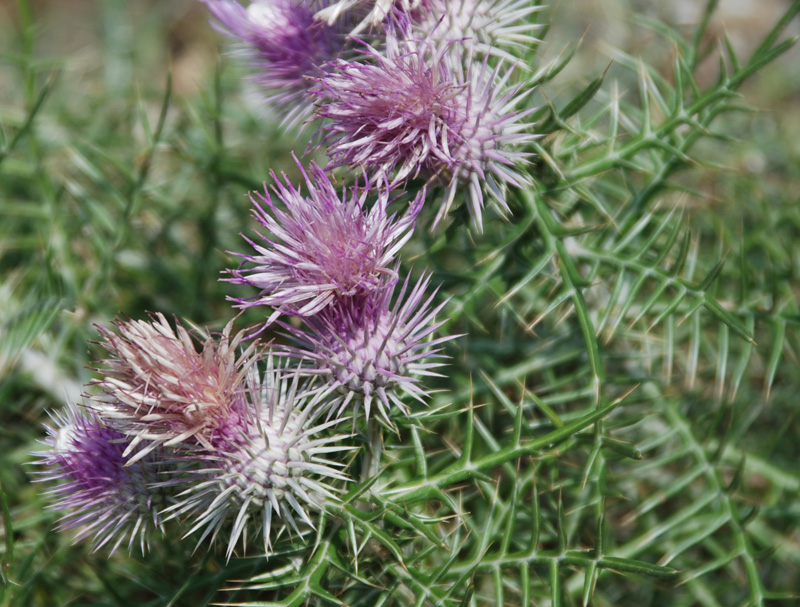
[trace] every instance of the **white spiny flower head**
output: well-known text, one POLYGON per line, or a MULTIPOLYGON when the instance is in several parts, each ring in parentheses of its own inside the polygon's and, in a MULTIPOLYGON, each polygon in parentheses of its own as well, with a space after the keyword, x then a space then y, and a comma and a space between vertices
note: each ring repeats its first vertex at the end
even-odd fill
POLYGON ((58 483, 46 493, 55 501, 48 508, 67 512, 59 519, 58 530, 78 529, 75 542, 89 537, 95 551, 109 544, 112 553, 127 540, 129 551, 137 543, 144 555, 149 545, 150 537, 155 532, 163 533, 163 511, 167 505, 167 496, 158 484, 163 467, 159 452, 152 452, 132 463, 124 454, 131 439, 107 426, 93 411, 69 403, 66 409, 49 414, 55 426, 45 424, 47 436, 43 441, 48 450, 34 453, 39 459, 34 463, 45 468, 37 473, 37 480, 58 483))
POLYGON ((231 526, 227 547, 228 559, 232 555, 240 539, 246 544, 249 527, 260 531, 265 553, 270 554, 274 535, 288 529, 299 535, 306 529, 314 527, 311 513, 324 510, 327 501, 336 499, 337 489, 329 483, 350 480, 340 469, 344 465, 327 459, 325 455, 354 449, 341 443, 348 436, 339 435, 329 436, 327 430, 338 422, 316 423, 315 390, 309 389, 308 381, 295 374, 287 378, 285 368, 275 364, 275 357, 269 353, 265 375, 261 379, 255 366, 247 375, 247 406, 238 420, 238 428, 228 427, 225 432, 217 432, 211 439, 213 447, 210 451, 199 445, 178 453, 176 459, 184 474, 174 483, 188 487, 176 496, 177 503, 169 509, 170 517, 188 518, 192 526, 186 535, 202 530, 198 545, 208 538, 213 541, 223 527, 231 526))
POLYGON ((486 57, 479 63, 469 62, 464 79, 468 84, 458 95, 464 118, 458 138, 459 145, 454 145, 455 164, 446 187, 446 193, 434 223, 434 228, 446 217, 458 192, 466 187, 468 191, 467 202, 469 213, 478 231, 482 231, 482 218, 486 196, 495 201, 503 213, 510 213, 506 200, 508 185, 520 188, 533 184, 527 172, 518 170, 532 154, 517 149, 532 142, 540 136, 535 133, 533 124, 523 120, 537 109, 518 110, 519 105, 533 90, 519 85, 510 85, 509 81, 514 71, 513 67, 503 70, 502 62, 492 69, 486 57))
POLYGON ((244 378, 256 359, 256 342, 237 353, 243 337, 242 332, 231 338, 232 320, 218 337, 196 329, 196 339, 178 322, 174 331, 162 314, 154 314, 151 321, 137 320, 115 322, 116 332, 99 327, 103 340, 99 343, 108 351, 108 358, 102 359, 98 370, 103 376, 90 384, 100 387, 102 394, 88 396, 91 405, 115 428, 134 438, 125 455, 144 445, 133 457, 134 461, 160 445, 173 446, 186 441, 194 441, 209 446, 208 438, 211 433, 236 421, 245 398, 244 378), (195 340, 201 341, 202 351, 197 351, 195 340))
POLYGON ((544 7, 531 4, 530 0, 422 0, 420 7, 409 14, 411 26, 410 36, 433 40, 446 44, 456 40, 462 41, 462 45, 452 48, 466 58, 465 48, 469 48, 479 55, 490 55, 502 58, 512 64, 521 65, 520 58, 513 53, 528 50, 538 41, 534 34, 542 25, 530 21, 530 16, 544 7))
POLYGON ((328 417, 343 417, 349 405, 353 407, 352 417, 355 424, 362 407, 367 421, 376 409, 379 420, 393 428, 392 416, 396 412, 408 416, 409 410, 402 398, 405 394, 424 404, 429 393, 420 385, 419 376, 441 376, 432 370, 442 366, 441 344, 458 336, 431 337, 447 321, 434 319, 447 302, 431 307, 437 291, 425 294, 431 278, 424 275, 409 293, 409 278, 405 281, 392 305, 393 284, 364 298, 353 298, 338 303, 318 316, 306 319, 307 329, 297 328, 281 323, 300 347, 287 349, 288 354, 310 362, 311 366, 300 371, 324 377, 323 408, 329 408, 328 417))
POLYGON ((396 281, 395 260, 397 253, 412 235, 416 218, 424 200, 424 191, 420 191, 402 218, 386 212, 390 201, 387 187, 355 186, 338 193, 325 172, 313 162, 307 170, 298 163, 306 184, 305 194, 295 187, 284 174, 284 184, 272 173, 273 191, 285 210, 275 204, 268 191, 252 196, 255 217, 268 231, 269 237, 261 235, 261 241, 248 240, 257 254, 240 255, 245 261, 242 267, 231 271, 229 282, 254 286, 262 291, 257 297, 234 299, 238 307, 271 306, 274 310, 267 322, 271 324, 280 314, 306 316, 315 315, 340 298, 360 296, 380 287, 387 280, 396 281))

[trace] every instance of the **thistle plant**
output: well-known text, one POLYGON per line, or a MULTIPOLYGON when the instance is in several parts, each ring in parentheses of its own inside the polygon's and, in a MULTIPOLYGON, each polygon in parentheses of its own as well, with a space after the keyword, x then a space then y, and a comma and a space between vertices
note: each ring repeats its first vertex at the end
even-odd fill
POLYGON ((676 6, 603 3, 615 21, 580 34, 602 15, 514 0, 389 2, 202 2, 198 31, 224 30, 250 48, 250 57, 189 71, 203 91, 187 90, 178 55, 166 87, 154 92, 153 27, 191 47, 189 37, 167 9, 153 4, 146 29, 133 4, 101 3, 105 24, 125 23, 143 36, 109 35, 96 68, 77 78, 49 79, 55 65, 79 71, 81 62, 46 60, 24 0, 17 31, 0 18, 0 44, 14 69, 0 68, 11 110, 0 110, 0 344, 4 365, 0 500, 0 604, 302 605, 487 607, 497 605, 684 605, 761 607, 794 602, 799 593, 797 433, 798 267, 799 222, 793 184, 799 180, 795 30, 800 1, 758 7, 743 26, 725 4, 711 1, 678 18, 676 6), (266 84, 278 114, 304 120, 308 141, 280 135, 242 99, 241 67, 266 84), (302 78, 286 78, 277 55, 258 54, 256 25, 271 52, 281 45, 302 78), (334 46, 295 46, 335 30, 334 46), (33 487, 19 464, 32 460, 33 487))

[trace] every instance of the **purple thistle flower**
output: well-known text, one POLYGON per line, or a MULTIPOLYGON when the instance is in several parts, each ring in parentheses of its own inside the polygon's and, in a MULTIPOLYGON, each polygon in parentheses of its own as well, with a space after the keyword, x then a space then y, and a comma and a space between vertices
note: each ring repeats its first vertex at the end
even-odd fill
POLYGON ((240 537, 246 544, 248 522, 260 529, 266 555, 271 552, 273 524, 280 521, 279 534, 288 528, 301 535, 300 525, 314 528, 308 510, 324 510, 326 500, 336 499, 336 489, 325 481, 348 481, 348 477, 338 469, 342 464, 324 459, 326 454, 354 449, 340 443, 344 436, 322 436, 336 421, 314 425, 316 410, 313 393, 296 373, 291 379, 283 378, 287 370, 275 365, 271 352, 267 357, 267 370, 262 380, 254 366, 248 374, 248 400, 236 427, 215 434, 211 451, 198 446, 178 455, 178 462, 184 463, 189 476, 175 480, 188 487, 176 496, 179 501, 169 509, 170 517, 189 517, 192 525, 186 536, 203 529, 198 545, 210 535, 212 542, 223 527, 232 522, 232 528, 227 546, 227 557, 231 556, 240 537))
POLYGON ((398 41, 390 31, 385 55, 366 44, 363 52, 373 63, 339 60, 331 64, 329 73, 318 79, 313 93, 322 98, 317 107, 317 114, 327 119, 318 147, 327 146, 332 167, 345 166, 360 168, 377 180, 388 180, 391 187, 402 187, 408 179, 419 176, 445 184, 445 196, 434 223, 434 229, 448 212, 458 191, 467 188, 470 216, 481 231, 484 205, 484 190, 508 213, 505 190, 508 183, 518 187, 530 184, 530 178, 515 168, 531 154, 512 150, 537 138, 530 131, 532 125, 523 121, 533 110, 514 109, 531 92, 508 84, 512 70, 500 74, 500 65, 493 69, 484 60, 480 65, 467 61, 466 73, 461 61, 452 61, 452 51, 458 40, 446 46, 437 46, 428 41, 398 41))
POLYGON ((102 395, 89 396, 92 408, 97 409, 110 424, 133 439, 125 451, 126 457, 141 444, 146 445, 129 460, 135 461, 160 445, 172 446, 191 439, 208 446, 211 433, 231 422, 236 416, 236 408, 245 399, 243 385, 247 371, 254 363, 257 344, 253 343, 237 356, 237 349, 242 339, 241 333, 231 339, 232 322, 227 325, 218 339, 196 330, 204 348, 198 352, 191 334, 178 323, 174 332, 162 314, 156 314, 150 322, 141 320, 114 322, 118 333, 99 327, 104 340, 101 344, 111 356, 101 361, 104 367, 97 370, 104 376, 90 383, 100 387, 102 395))
POLYGON ((37 480, 60 483, 47 492, 55 501, 49 508, 56 510, 69 510, 60 518, 58 530, 79 529, 75 542, 91 536, 95 551, 110 543, 112 553, 127 539, 129 551, 138 542, 143 554, 149 546, 150 535, 157 530, 163 533, 162 511, 166 506, 167 497, 157 485, 162 466, 157 453, 152 452, 132 463, 124 454, 128 447, 129 437, 107 426, 94 412, 87 410, 79 411, 70 403, 66 410, 50 414, 55 426, 45 425, 48 435, 43 442, 50 450, 33 453, 39 458, 36 463, 44 467, 37 480))
POLYGON ((389 285, 365 298, 353 298, 341 301, 317 316, 306 319, 307 330, 295 328, 287 324, 281 324, 302 348, 287 348, 287 354, 312 363, 312 368, 302 368, 300 372, 323 376, 324 380, 320 398, 330 410, 329 416, 341 416, 350 403, 354 405, 354 422, 362 405, 368 421, 374 405, 381 420, 391 428, 391 416, 396 409, 406 416, 410 412, 401 398, 404 394, 424 403, 429 394, 419 384, 419 376, 442 376, 432 370, 445 364, 434 360, 443 358, 440 345, 459 336, 431 337, 447 320, 436 321, 435 317, 447 302, 443 302, 431 309, 431 304, 438 289, 426 297, 425 293, 431 278, 424 276, 408 293, 409 279, 404 282, 394 304, 391 303, 394 285, 389 285))
MULTIPOLYGON (((446 43, 455 40, 462 40, 464 46, 485 55, 500 57, 516 65, 521 65, 520 59, 507 50, 525 50, 539 41, 533 34, 542 25, 530 22, 529 17, 545 7, 533 5, 529 0, 422 0, 421 6, 410 14, 415 36, 446 43)), ((458 50, 464 56, 468 55, 460 46, 458 50)))
POLYGON ((347 23, 327 24, 314 19, 316 8, 327 4, 308 0, 255 0, 246 7, 235 0, 204 0, 217 23, 213 24, 221 33, 241 41, 256 71, 253 78, 267 94, 266 101, 275 110, 283 115, 283 125, 294 126, 310 115, 311 101, 306 94, 311 85, 310 76, 317 75, 320 67, 340 54, 344 46, 347 23))
POLYGON ((276 308, 267 322, 271 323, 281 314, 294 314, 305 317, 316 314, 342 297, 361 296, 381 286, 385 280, 396 281, 395 256, 412 235, 416 218, 424 199, 424 192, 420 192, 406 215, 395 221, 395 215, 387 215, 388 191, 381 189, 371 209, 364 208, 370 186, 352 188, 349 195, 344 188, 340 198, 325 172, 313 162, 307 173, 298 162, 306 183, 307 195, 301 194, 283 174, 285 185, 272 173, 273 191, 286 210, 278 209, 267 190, 252 197, 255 218, 270 232, 270 237, 260 235, 264 245, 247 239, 256 251, 255 255, 238 255, 254 266, 232 270, 231 283, 253 285, 262 291, 254 298, 234 299, 241 308, 264 305, 276 308))

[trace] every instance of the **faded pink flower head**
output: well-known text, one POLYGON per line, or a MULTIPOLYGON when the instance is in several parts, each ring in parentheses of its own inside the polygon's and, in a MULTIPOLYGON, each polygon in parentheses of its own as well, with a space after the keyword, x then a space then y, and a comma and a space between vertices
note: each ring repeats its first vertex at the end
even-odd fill
POLYGON ((99 329, 104 340, 100 342, 110 355, 101 361, 101 378, 90 382, 101 389, 101 395, 90 396, 90 405, 116 428, 134 438, 124 454, 128 455, 141 444, 145 444, 130 460, 135 461, 160 445, 173 446, 185 441, 195 441, 210 447, 210 436, 234 420, 245 399, 243 384, 248 369, 254 364, 257 344, 253 343, 244 351, 236 353, 242 338, 241 333, 231 338, 232 322, 227 325, 220 336, 216 337, 198 330, 196 340, 178 322, 174 331, 161 313, 154 315, 152 320, 116 321, 117 332, 103 328, 99 329), (197 351, 195 340, 201 341, 202 351, 197 351))
POLYGON ((278 207, 268 191, 252 196, 255 217, 267 230, 270 236, 260 235, 261 241, 248 240, 257 253, 251 255, 239 254, 245 261, 242 267, 231 271, 229 282, 254 286, 262 291, 257 297, 235 299, 238 307, 269 306, 275 308, 267 323, 273 322, 280 314, 310 316, 318 313, 338 299, 367 293, 377 288, 387 280, 396 281, 395 260, 398 252, 412 235, 416 217, 424 198, 424 192, 420 192, 407 213, 400 218, 387 214, 388 192, 384 187, 375 193, 367 185, 337 192, 326 173, 313 162, 307 171, 298 163, 306 184, 306 194, 294 187, 284 174, 282 183, 273 172, 273 192, 286 210, 278 207), (378 197, 368 209, 366 201, 374 195, 378 197))

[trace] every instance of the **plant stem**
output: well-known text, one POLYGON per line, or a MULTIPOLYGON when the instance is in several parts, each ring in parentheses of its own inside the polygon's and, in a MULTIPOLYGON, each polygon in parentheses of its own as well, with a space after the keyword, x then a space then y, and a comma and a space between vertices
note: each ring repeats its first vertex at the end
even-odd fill
POLYGON ((362 482, 374 477, 379 473, 381 457, 383 452, 383 439, 380 425, 374 417, 368 421, 367 436, 367 448, 363 465, 362 474, 362 482))

